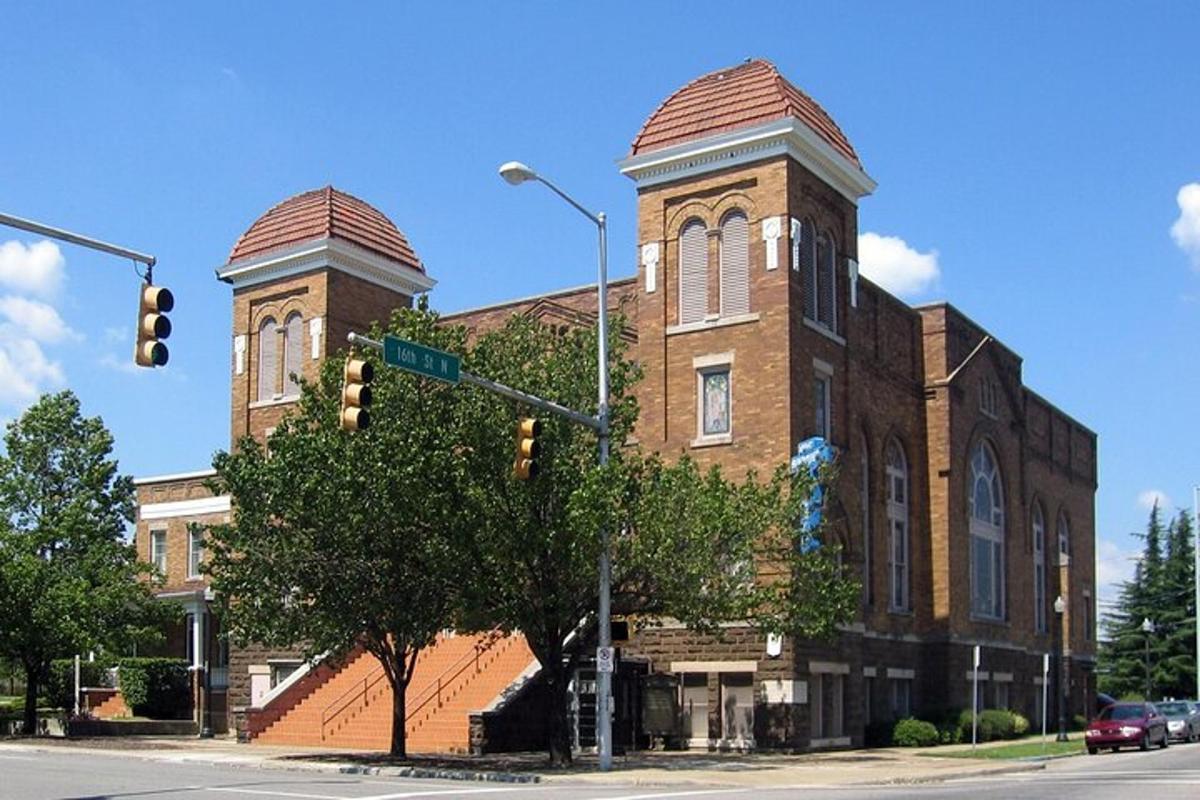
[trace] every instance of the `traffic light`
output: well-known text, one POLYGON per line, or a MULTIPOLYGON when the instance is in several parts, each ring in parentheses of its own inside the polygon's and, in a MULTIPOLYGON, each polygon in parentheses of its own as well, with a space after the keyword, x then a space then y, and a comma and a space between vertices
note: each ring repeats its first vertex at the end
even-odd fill
POLYGON ((521 418, 518 423, 517 436, 516 456, 513 468, 514 474, 519 480, 530 480, 536 477, 539 471, 538 458, 540 454, 541 446, 538 439, 542 431, 542 422, 535 418, 521 418))
POLYGON ((172 326, 165 313, 172 311, 174 303, 172 294, 168 288, 147 283, 141 288, 135 351, 135 362, 138 366, 147 367, 165 366, 169 357, 167 346, 161 341, 170 335, 172 326))
POLYGON ((341 400, 340 425, 343 430, 351 431, 364 430, 369 427, 370 419, 368 408, 372 401, 370 384, 373 379, 373 367, 369 362, 360 359, 348 358, 344 368, 344 379, 341 400))

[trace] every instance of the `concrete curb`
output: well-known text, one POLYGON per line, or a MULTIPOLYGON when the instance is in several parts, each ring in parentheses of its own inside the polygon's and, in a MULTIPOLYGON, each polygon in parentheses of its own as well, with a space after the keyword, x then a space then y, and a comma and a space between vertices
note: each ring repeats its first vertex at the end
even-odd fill
POLYGON ((535 773, 518 773, 424 768, 420 767, 378 767, 356 764, 339 766, 336 771, 345 774, 356 774, 376 776, 401 777, 419 779, 437 779, 472 782, 489 782, 515 784, 540 783, 543 777, 535 773))
POLYGON ((1022 760, 1012 764, 989 768, 980 767, 933 775, 916 776, 909 778, 902 777, 884 781, 870 781, 850 783, 844 785, 860 787, 871 786, 917 785, 928 784, 979 777, 986 777, 1009 774, 1040 771, 1046 768, 1045 763, 1029 763, 1022 760))

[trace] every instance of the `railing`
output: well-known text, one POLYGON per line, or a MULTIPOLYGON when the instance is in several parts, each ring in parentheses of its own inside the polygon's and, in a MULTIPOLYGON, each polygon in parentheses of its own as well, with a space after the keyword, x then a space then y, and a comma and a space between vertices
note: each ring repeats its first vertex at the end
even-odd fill
MULTIPOLYGON (((472 665, 478 673, 480 657, 494 646, 501 638, 497 631, 492 631, 485 640, 475 644, 472 649, 442 671, 414 701, 416 706, 406 713, 406 723, 433 701, 441 708, 443 689, 451 686, 472 665)), ((370 703, 370 689, 386 676, 382 666, 378 666, 349 688, 323 710, 321 721, 321 737, 325 740, 327 727, 361 699, 363 708, 370 703)))
POLYGON ((363 706, 369 705, 369 690, 385 677, 385 672, 382 666, 378 666, 362 678, 361 682, 357 682, 324 709, 322 713, 321 726, 321 737, 323 741, 326 737, 326 729, 329 724, 352 705, 361 697, 363 701, 363 706))

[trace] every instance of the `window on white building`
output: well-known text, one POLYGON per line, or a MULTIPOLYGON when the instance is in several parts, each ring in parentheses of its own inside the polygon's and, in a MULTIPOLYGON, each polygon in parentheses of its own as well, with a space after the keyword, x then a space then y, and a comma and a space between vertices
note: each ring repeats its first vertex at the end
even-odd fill
POLYGON ((708 246, 706 225, 700 220, 694 218, 684 225, 679 238, 679 323, 684 324, 704 321, 708 310, 708 246))
POLYGON ((908 611, 910 607, 910 574, 909 510, 908 503, 909 492, 907 464, 904 452, 895 439, 889 441, 886 451, 887 511, 889 531, 889 608, 894 611, 908 611))
POLYGON ((1033 574, 1033 596, 1035 632, 1040 633, 1046 633, 1048 629, 1047 622, 1046 593, 1046 564, 1045 525, 1044 514, 1040 503, 1035 502, 1032 515, 1032 542, 1034 569, 1033 574))
POLYGON ((151 530, 151 549, 150 558, 151 562, 155 568, 160 574, 165 576, 167 571, 167 531, 164 529, 151 530))
POLYGON ((976 446, 971 457, 971 474, 968 497, 971 565, 971 613, 976 616, 991 619, 1003 619, 1005 582, 1003 488, 995 456, 991 447, 981 440, 976 446))
POLYGON ((745 213, 740 210, 734 210, 725 215, 720 227, 720 315, 724 317, 746 314, 750 312, 749 291, 749 224, 745 213))

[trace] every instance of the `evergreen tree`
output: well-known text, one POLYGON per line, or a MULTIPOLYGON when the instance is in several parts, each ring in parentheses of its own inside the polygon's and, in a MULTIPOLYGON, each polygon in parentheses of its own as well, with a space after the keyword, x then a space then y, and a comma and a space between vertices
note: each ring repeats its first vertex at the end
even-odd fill
POLYGON ((1194 583, 1195 570, 1192 521, 1188 512, 1180 512, 1169 526, 1165 560, 1163 564, 1160 594, 1156 599, 1158 647, 1152 649, 1152 656, 1157 656, 1152 670, 1156 692, 1163 696, 1180 697, 1196 697, 1195 648, 1195 627, 1196 621, 1194 583))

